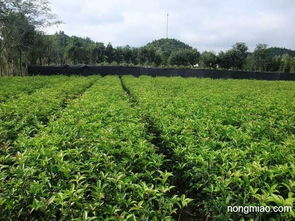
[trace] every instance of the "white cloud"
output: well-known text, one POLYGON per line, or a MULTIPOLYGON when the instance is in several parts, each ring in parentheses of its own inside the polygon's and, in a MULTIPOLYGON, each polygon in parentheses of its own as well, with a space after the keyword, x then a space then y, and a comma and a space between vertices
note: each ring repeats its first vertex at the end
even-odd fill
POLYGON ((181 40, 201 50, 211 50, 216 51, 228 49, 236 42, 246 42, 249 47, 253 49, 257 43, 266 43, 272 46, 280 46, 295 49, 295 31, 293 21, 295 21, 295 0, 249 0, 245 1, 225 0, 152 0, 147 1, 137 0, 77 0, 73 1, 67 0, 51 0, 53 12, 65 23, 57 27, 51 27, 47 29, 48 34, 60 30, 64 30, 67 34, 84 37, 88 36, 94 40, 106 43, 110 42, 116 46, 128 44, 132 46, 141 46, 153 40, 160 38, 165 37, 166 13, 169 12, 169 37, 181 40))

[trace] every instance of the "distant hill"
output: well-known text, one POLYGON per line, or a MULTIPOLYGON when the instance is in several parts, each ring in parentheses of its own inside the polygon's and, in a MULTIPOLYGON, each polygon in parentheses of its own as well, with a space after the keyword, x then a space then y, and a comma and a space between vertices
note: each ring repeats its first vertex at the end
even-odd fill
POLYGON ((288 54, 291 56, 295 57, 295 51, 290 49, 275 47, 271 47, 267 49, 269 52, 270 56, 275 56, 279 55, 288 54))
POLYGON ((163 61, 164 59, 164 63, 167 63, 168 57, 169 57, 171 53, 184 49, 192 49, 192 47, 185 43, 175 39, 167 39, 161 38, 163 39, 155 40, 145 45, 144 47, 151 48, 155 48, 162 56, 163 61))
POLYGON ((153 47, 164 52, 168 51, 170 52, 179 50, 184 49, 192 49, 192 47, 185 43, 175 39, 166 39, 162 38, 164 39, 155 40, 145 45, 144 47, 153 47))

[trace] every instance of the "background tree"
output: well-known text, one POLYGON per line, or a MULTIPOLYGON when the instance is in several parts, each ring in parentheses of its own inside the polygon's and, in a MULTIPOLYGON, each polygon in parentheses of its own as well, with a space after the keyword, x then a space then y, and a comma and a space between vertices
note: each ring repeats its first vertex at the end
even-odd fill
POLYGON ((124 59, 124 53, 123 53, 124 51, 122 47, 117 47, 114 51, 114 60, 117 64, 121 64, 121 63, 125 62, 124 59))
POLYGON ((157 52, 155 48, 150 46, 146 46, 146 47, 141 48, 140 47, 138 57, 139 55, 139 60, 140 64, 145 65, 152 65, 154 64, 159 65, 161 62, 161 57, 159 53, 157 52))
POLYGON ((267 68, 268 59, 269 51, 267 49, 267 45, 265 44, 258 44, 255 49, 253 54, 255 61, 255 70, 258 71, 265 71, 267 68))
POLYGON ((35 32, 34 39, 33 37, 34 42, 31 47, 29 52, 28 59, 29 63, 35 65, 48 65, 52 62, 57 62, 57 59, 58 55, 56 50, 56 47, 54 47, 54 43, 53 39, 49 36, 45 36, 42 32, 35 32))
POLYGON ((120 48, 122 49, 122 53, 123 59, 126 64, 131 64, 132 62, 133 53, 131 48, 129 48, 131 47, 127 45, 127 46, 120 48))
POLYGON ((65 56, 67 60, 68 63, 79 64, 77 63, 82 63, 82 60, 84 60, 84 52, 82 47, 82 43, 78 38, 74 37, 75 38, 70 39, 70 41, 66 48, 65 49, 65 56))
POLYGON ((0 47, 1 66, 0 70, 2 75, 3 73, 10 74, 23 74, 26 66, 29 60, 30 54, 35 43, 41 43, 35 39, 39 28, 55 23, 57 23, 54 19, 49 6, 49 2, 46 0, 3 0, 0 4, 0 47))
POLYGON ((106 57, 105 52, 105 47, 103 43, 99 43, 98 42, 94 43, 92 50, 92 64, 98 64, 104 62, 105 62, 106 57))
POLYGON ((281 72, 285 72, 289 73, 290 72, 294 72, 295 70, 295 58, 290 56, 291 55, 285 54, 281 56, 279 69, 281 72))
POLYGON ((232 66, 232 51, 229 51, 225 52, 221 51, 218 55, 218 66, 221 68, 226 69, 230 69, 232 66))
POLYGON ((183 49, 183 50, 172 53, 169 58, 169 64, 173 65, 184 66, 193 66, 198 63, 200 55, 200 53, 195 49, 183 49))
POLYGON ((59 32, 52 36, 53 40, 53 47, 54 47, 57 54, 56 55, 56 64, 65 64, 65 59, 64 55, 65 49, 69 42, 69 36, 68 36, 62 31, 59 32))
POLYGON ((136 65, 140 64, 139 63, 139 48, 132 48, 131 51, 132 51, 131 64, 136 65))
POLYGON ((214 54, 216 53, 206 51, 202 53, 200 57, 200 66, 204 68, 216 68, 218 63, 218 57, 214 54))
POLYGON ((226 69, 232 69, 241 70, 244 65, 245 64, 248 52, 248 48, 245 43, 244 43, 239 42, 234 45, 233 45, 232 49, 229 50, 225 52, 220 52, 218 56, 219 64, 220 67, 226 69))
POLYGON ((108 63, 113 63, 111 62, 115 61, 115 53, 114 49, 110 43, 109 43, 106 48, 105 50, 106 60, 108 63))
POLYGON ((248 48, 245 43, 239 42, 234 45, 232 50, 233 52, 233 62, 232 67, 241 70, 246 60, 248 52, 248 48))

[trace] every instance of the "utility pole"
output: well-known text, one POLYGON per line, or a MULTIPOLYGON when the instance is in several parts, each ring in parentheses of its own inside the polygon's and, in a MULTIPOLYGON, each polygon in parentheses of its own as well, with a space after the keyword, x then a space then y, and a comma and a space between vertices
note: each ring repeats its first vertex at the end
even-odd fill
POLYGON ((169 22, 168 24, 169 18, 169 14, 167 12, 167 18, 166 31, 166 39, 168 39, 168 26, 169 22))

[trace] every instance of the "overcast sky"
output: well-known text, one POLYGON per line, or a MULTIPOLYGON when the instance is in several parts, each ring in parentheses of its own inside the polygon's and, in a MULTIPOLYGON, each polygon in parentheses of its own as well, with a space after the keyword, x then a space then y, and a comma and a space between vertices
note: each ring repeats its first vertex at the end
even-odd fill
POLYGON ((62 29, 66 34, 84 37, 89 37, 93 40, 106 43, 110 42, 115 46, 120 46, 127 45, 139 47, 153 40, 165 37, 166 33, 166 14, 169 13, 169 38, 174 38, 185 42, 201 51, 210 50, 217 52, 221 50, 229 49, 235 42, 245 42, 252 51, 257 43, 265 43, 271 46, 277 46, 295 49, 295 0, 148 0, 144 1, 140 0, 50 0, 52 9, 57 16, 64 24, 48 28, 46 33, 53 33, 62 29))

